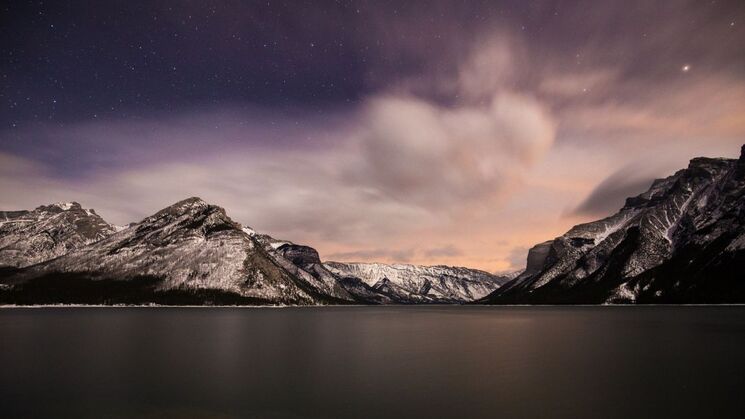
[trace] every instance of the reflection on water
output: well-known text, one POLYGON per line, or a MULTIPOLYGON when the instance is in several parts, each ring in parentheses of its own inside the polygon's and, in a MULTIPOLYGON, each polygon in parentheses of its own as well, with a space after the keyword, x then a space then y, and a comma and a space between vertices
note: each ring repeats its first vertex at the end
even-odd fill
POLYGON ((745 307, 331 307, 323 308, 250 309, 246 308, 116 308, 20 309, 0 310, 0 417, 227 417, 458 417, 739 417, 745 406, 745 307))

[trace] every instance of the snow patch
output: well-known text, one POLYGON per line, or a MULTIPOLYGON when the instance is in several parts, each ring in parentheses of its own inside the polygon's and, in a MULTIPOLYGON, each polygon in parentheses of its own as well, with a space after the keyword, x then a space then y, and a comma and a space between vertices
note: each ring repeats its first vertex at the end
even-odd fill
MULTIPOLYGON (((673 243, 672 236, 675 231, 675 229, 678 225, 693 198, 695 194, 690 192, 690 188, 688 186, 687 190, 690 194, 681 206, 677 206, 674 199, 672 203, 676 204, 676 209, 678 210, 678 214, 675 220, 670 221, 668 218, 669 225, 665 232, 664 236, 668 242, 672 245, 673 243)), ((667 218, 667 211, 666 214, 666 220, 667 218)))
POLYGON ((613 292, 611 296, 605 303, 614 302, 619 302, 624 301, 631 302, 635 302, 638 296, 638 291, 635 289, 629 288, 628 283, 623 283, 616 288, 613 292))
POLYGON ((75 205, 71 202, 58 202, 53 204, 53 206, 55 206, 65 211, 70 210, 75 205))
POLYGON ((628 214, 623 217, 615 223, 607 225, 604 230, 595 236, 594 240, 594 244, 597 245, 604 241, 607 237, 623 228, 633 216, 633 214, 628 214))

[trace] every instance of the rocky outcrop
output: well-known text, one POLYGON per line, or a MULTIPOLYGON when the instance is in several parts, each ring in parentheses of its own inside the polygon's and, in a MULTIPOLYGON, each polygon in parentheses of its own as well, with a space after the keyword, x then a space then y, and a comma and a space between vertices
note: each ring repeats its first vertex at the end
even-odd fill
POLYGON ((308 275, 318 283, 318 288, 323 292, 336 298, 349 302, 368 302, 365 300, 361 300, 352 294, 340 283, 339 278, 328 270, 321 262, 318 252, 314 249, 308 246, 298 245, 290 243, 285 243, 276 248, 275 252, 285 259, 292 263, 297 269, 295 272, 296 275, 304 276, 308 275))
POLYGON ((547 241, 533 246, 528 252, 526 268, 523 274, 533 274, 539 272, 543 267, 551 249, 552 241, 547 241))

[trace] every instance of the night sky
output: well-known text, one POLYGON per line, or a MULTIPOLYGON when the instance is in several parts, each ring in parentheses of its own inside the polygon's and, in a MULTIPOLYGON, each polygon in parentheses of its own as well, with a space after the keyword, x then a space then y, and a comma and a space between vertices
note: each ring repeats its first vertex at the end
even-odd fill
POLYGON ((513 1, 263 1, 65 1, 3 2, 0 18, 0 210, 28 208, 55 201, 78 201, 115 223, 127 224, 187 196, 198 196, 223 207, 237 221, 274 236, 314 246, 325 259, 467 265, 497 272, 521 267, 529 246, 550 239, 577 223, 605 216, 622 206, 624 197, 644 191, 654 178, 671 174, 697 155, 735 157, 745 140, 745 2, 741 1, 513 1))

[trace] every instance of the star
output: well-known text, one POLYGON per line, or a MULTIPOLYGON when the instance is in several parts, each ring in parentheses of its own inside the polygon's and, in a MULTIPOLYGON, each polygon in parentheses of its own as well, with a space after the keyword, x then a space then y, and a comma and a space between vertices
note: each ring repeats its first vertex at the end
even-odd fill
POLYGON ((686 65, 683 65, 681 69, 683 73, 684 72, 688 72, 691 68, 692 67, 688 64, 684 64, 686 65))

